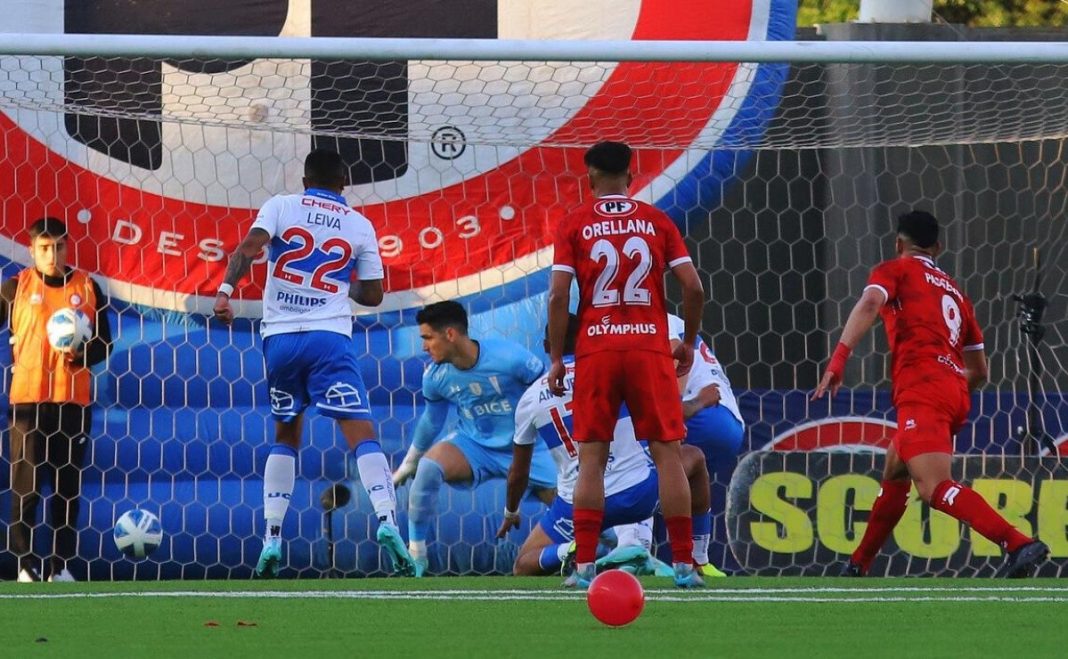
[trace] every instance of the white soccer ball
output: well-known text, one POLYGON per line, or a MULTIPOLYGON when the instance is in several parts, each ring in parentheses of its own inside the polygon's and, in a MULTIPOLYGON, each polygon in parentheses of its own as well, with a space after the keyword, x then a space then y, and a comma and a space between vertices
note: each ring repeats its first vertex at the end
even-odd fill
POLYGON ((159 518, 151 512, 141 509, 134 509, 124 513, 117 521, 114 528, 114 540, 117 548, 129 557, 138 559, 146 557, 155 551, 161 543, 163 534, 159 518))
POLYGON ((56 311, 49 319, 46 328, 49 343, 56 351, 66 353, 77 353, 92 334, 92 324, 88 316, 82 311, 71 308, 64 308, 56 311))

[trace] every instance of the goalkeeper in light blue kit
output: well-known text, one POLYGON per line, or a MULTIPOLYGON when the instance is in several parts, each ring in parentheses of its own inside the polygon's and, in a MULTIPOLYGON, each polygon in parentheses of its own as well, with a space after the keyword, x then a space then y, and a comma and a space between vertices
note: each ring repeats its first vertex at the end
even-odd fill
MULTIPOLYGON (((526 388, 540 377, 545 369, 542 361, 516 342, 496 339, 473 340, 468 334, 468 322, 465 308, 454 300, 427 305, 416 316, 424 349, 432 360, 423 375, 422 391, 426 406, 416 426, 411 446, 392 479, 398 487, 414 477, 409 493, 409 548, 418 578, 425 575, 428 565, 426 539, 435 515, 441 483, 473 489, 486 480, 506 478, 511 464, 515 406, 526 388), (456 426, 438 444, 431 445, 445 427, 451 407, 456 409, 456 426)), ((555 494, 556 470, 548 451, 543 447, 533 455, 530 480, 533 490, 542 501, 549 503, 555 494)))
POLYGON ((357 349, 351 337, 353 321, 349 300, 375 307, 383 301, 383 269, 374 228, 366 217, 351 208, 341 194, 348 180, 347 167, 338 152, 322 149, 310 152, 304 163, 304 193, 274 196, 263 205, 244 240, 233 253, 214 305, 214 316, 228 325, 234 317, 229 298, 261 249, 270 245, 261 329, 272 416, 276 423, 275 440, 264 467, 264 513, 266 525, 265 542, 254 573, 260 577, 277 577, 282 559, 281 531, 294 486, 304 410, 311 404, 323 415, 335 419, 356 459, 359 474, 379 521, 377 539, 398 572, 411 574, 414 568, 395 523, 396 498, 388 462, 376 438, 367 393, 360 372, 357 349))

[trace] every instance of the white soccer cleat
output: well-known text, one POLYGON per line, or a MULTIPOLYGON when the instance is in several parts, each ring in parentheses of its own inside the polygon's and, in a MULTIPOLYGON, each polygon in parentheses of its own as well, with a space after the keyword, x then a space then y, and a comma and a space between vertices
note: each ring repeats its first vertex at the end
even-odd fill
POLYGON ((76 582, 75 577, 70 573, 68 569, 63 568, 60 572, 51 574, 48 579, 48 582, 76 582))
POLYGON ((36 569, 32 568, 22 568, 19 572, 17 578, 17 582, 22 583, 32 583, 42 581, 36 569))

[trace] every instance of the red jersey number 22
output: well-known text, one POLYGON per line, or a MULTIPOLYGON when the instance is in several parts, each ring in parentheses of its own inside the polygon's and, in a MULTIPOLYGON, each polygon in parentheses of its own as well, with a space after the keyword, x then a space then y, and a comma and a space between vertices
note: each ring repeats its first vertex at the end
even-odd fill
POLYGON ((621 254, 612 243, 604 239, 597 240, 591 247, 590 258, 599 263, 603 263, 603 267, 594 284, 591 304, 595 307, 615 306, 621 304, 619 287, 615 281, 620 268, 621 257, 635 263, 624 283, 622 294, 622 305, 649 305, 651 300, 650 291, 643 286, 653 264, 648 244, 642 237, 632 236, 624 244, 621 254))

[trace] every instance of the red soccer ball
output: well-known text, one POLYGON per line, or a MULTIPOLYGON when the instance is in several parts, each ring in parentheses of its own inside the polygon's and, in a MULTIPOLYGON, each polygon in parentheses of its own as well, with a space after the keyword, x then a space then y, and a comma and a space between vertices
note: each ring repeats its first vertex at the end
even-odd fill
POLYGON ((644 607, 644 592, 638 579, 624 571, 613 569, 604 572, 594 578, 589 587, 587 594, 588 607, 595 618, 606 625, 619 627, 626 625, 638 618, 644 607))

